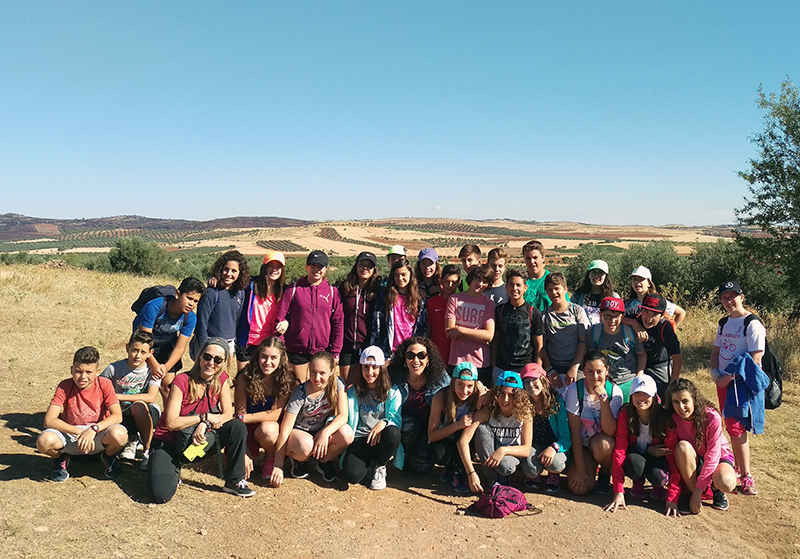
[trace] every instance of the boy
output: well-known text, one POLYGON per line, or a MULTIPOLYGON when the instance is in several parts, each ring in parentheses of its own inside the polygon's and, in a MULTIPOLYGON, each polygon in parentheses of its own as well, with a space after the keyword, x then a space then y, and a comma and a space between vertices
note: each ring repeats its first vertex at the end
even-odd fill
POLYGON ((404 246, 400 245, 395 245, 390 248, 390 250, 386 256, 390 271, 395 262, 402 258, 406 257, 406 252, 404 246))
POLYGON ((508 300, 508 295, 504 278, 504 273, 506 269, 506 262, 508 255, 502 248, 494 248, 488 252, 487 262, 493 272, 493 283, 485 290, 484 294, 498 306, 508 300))
POLYGON ((205 289, 205 285, 199 279, 189 277, 183 280, 178 288, 174 298, 157 297, 147 302, 133 321, 133 331, 139 329, 153 334, 153 352, 147 360, 153 378, 161 380, 161 393, 163 401, 166 402, 171 384, 175 376, 182 368, 181 360, 196 325, 196 316, 194 311, 205 289))
POLYGON ((645 372, 655 380, 657 388, 657 393, 663 403, 665 395, 666 388, 672 380, 679 378, 682 367, 682 359, 680 345, 673 326, 665 317, 667 302, 660 294, 655 293, 646 295, 639 307, 641 312, 636 318, 637 323, 643 327, 648 336, 643 345, 647 358, 645 372))
MULTIPOLYGON (((544 283, 548 299, 552 301, 543 314, 544 336, 544 346, 541 352, 541 360, 551 383, 563 396, 567 386, 578 380, 578 369, 587 351, 586 336, 590 323, 583 307, 567 301, 567 282, 563 274, 556 272, 544 276, 544 283)), ((530 289, 530 279, 527 287, 530 289)))
POLYGON ((62 381, 58 386, 45 414, 44 423, 45 431, 37 438, 37 450, 53 459, 53 470, 48 479, 59 483, 69 479, 68 468, 70 455, 82 455, 101 454, 105 475, 109 479, 116 479, 121 472, 115 455, 127 442, 127 432, 120 424, 122 420, 121 409, 112 384, 108 379, 98 378, 99 352, 93 347, 84 347, 75 352, 71 369, 72 378, 62 381))
MULTIPOLYGON (((536 240, 532 240, 525 244, 522 249, 522 254, 526 265, 528 277, 527 283, 528 287, 525 297, 526 302, 530 303, 544 314, 545 311, 552 302, 545 287, 545 279, 550 273, 545 267, 545 252, 542 243, 536 240)), ((565 300, 569 302, 569 295, 565 292, 565 300)))
POLYGON ((497 306, 495 310, 496 331, 492 342, 493 370, 493 378, 495 382, 502 372, 508 370, 520 372, 525 365, 534 362, 541 364, 540 352, 543 346, 543 325, 541 313, 529 303, 525 302, 524 295, 527 288, 525 272, 512 267, 507 271, 505 287, 508 301, 497 306))
POLYGON ((127 359, 110 364, 102 373, 100 377, 110 379, 122 407, 122 424, 127 430, 129 442, 120 454, 121 459, 131 460, 135 458, 137 443, 140 436, 143 446, 143 455, 140 469, 146 471, 149 463, 149 454, 154 425, 156 425, 160 416, 160 410, 155 404, 162 381, 153 378, 146 360, 152 355, 153 335, 138 329, 131 336, 126 346, 127 359))
POLYGON ((601 318, 602 324, 593 325, 586 340, 590 351, 599 351, 605 355, 609 363, 608 379, 619 386, 623 393, 623 403, 629 402, 631 384, 634 378, 643 374, 647 359, 642 343, 638 341, 632 328, 622 324, 622 319, 625 309, 623 299, 612 297, 605 297, 601 303, 601 318))
POLYGON ((469 288, 468 282, 466 278, 471 271, 479 265, 481 264, 481 249, 476 245, 465 245, 460 249, 458 257, 462 263, 465 274, 465 278, 460 285, 458 291, 463 292, 468 290, 469 288))
POLYGON ((445 312, 448 300, 457 290, 460 283, 460 269, 458 265, 448 264, 442 270, 439 284, 441 289, 441 294, 430 297, 427 301, 428 337, 432 340, 439 350, 444 363, 448 363, 451 341, 445 332, 445 312))

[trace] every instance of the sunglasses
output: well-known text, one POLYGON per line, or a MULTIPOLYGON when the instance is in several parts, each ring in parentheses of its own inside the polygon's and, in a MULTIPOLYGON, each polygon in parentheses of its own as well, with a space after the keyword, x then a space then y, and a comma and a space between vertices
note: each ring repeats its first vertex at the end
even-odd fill
POLYGON ((225 361, 224 357, 220 356, 213 356, 209 353, 203 353, 201 358, 205 361, 213 361, 216 365, 220 365, 221 364, 225 361))
POLYGON ((428 355, 426 351, 423 351, 416 353, 409 351, 407 351, 405 355, 406 360, 412 361, 415 357, 416 358, 421 361, 426 359, 428 355))

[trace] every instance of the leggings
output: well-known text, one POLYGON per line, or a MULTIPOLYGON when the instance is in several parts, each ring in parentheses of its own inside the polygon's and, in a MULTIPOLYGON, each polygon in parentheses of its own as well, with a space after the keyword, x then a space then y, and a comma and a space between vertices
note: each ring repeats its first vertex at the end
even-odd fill
POLYGON ((434 462, 450 470, 463 471, 463 466, 457 448, 456 444, 463 431, 460 431, 456 434, 431 444, 431 448, 433 456, 434 462))
POLYGON ((400 443, 400 429, 393 425, 388 425, 380 434, 380 442, 373 446, 368 443, 366 436, 357 437, 348 448, 344 460, 344 467, 346 478, 350 484, 359 484, 365 477, 370 463, 380 466, 385 466, 397 450, 400 443))
POLYGON ((404 460, 403 471, 412 474, 426 474, 432 470, 434 465, 433 457, 427 435, 427 422, 423 422, 414 417, 404 416, 402 419, 401 438, 404 454, 404 460))
MULTIPOLYGON (((181 463, 185 461, 181 450, 177 449, 174 445, 154 438, 151 451, 147 482, 148 491, 153 501, 157 503, 167 503, 174 495, 180 481, 181 463)), ((206 456, 213 455, 218 448, 214 437, 219 437, 219 441, 226 454, 227 462, 225 477, 226 483, 235 484, 245 478, 245 469, 244 460, 247 443, 247 431, 244 423, 237 419, 228 421, 218 430, 207 433, 207 438, 211 443, 206 452, 206 456)))
POLYGON ((669 467, 665 457, 655 457, 648 454, 642 454, 635 448, 629 447, 627 453, 626 458, 623 464, 623 469, 626 476, 635 480, 645 478, 655 487, 662 487, 667 484, 669 477, 669 467))

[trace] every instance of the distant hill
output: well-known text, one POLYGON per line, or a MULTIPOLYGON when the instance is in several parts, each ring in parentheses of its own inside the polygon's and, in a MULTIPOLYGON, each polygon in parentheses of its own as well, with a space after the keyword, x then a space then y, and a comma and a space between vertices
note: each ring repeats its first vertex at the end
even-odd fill
POLYGON ((25 240, 93 230, 140 229, 155 231, 184 231, 210 229, 271 228, 303 227, 314 222, 309 221, 276 217, 237 217, 223 218, 206 221, 149 218, 141 216, 130 215, 88 219, 53 219, 30 217, 17 214, 1 214, 0 219, 0 240, 25 240))

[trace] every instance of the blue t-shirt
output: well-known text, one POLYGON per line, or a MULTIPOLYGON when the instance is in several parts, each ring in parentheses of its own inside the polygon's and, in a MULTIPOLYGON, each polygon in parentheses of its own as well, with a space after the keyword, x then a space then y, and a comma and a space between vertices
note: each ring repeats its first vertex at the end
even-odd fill
POLYGON ((163 296, 153 299, 144 305, 139 315, 134 319, 133 326, 134 331, 141 327, 152 329, 154 340, 154 350, 158 353, 168 347, 174 348, 179 335, 191 337, 196 325, 196 316, 194 312, 190 312, 187 316, 182 313, 175 319, 170 316, 168 310, 168 304, 163 296))

